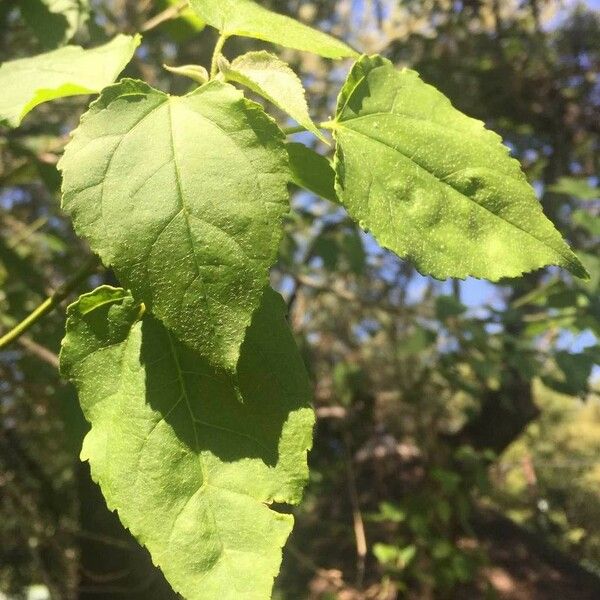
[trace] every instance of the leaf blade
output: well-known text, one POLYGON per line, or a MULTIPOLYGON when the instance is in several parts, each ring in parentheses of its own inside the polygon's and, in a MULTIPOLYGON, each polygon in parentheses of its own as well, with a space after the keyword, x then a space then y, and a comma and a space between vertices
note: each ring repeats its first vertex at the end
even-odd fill
POLYGON ((294 520, 267 507, 273 501, 298 503, 307 477, 306 453, 310 446, 314 416, 310 406, 310 384, 285 319, 283 299, 268 289, 249 329, 235 385, 232 378, 215 372, 199 355, 179 343, 160 323, 147 314, 140 321, 140 307, 126 291, 104 287, 84 296, 69 308, 67 331, 61 354, 61 371, 77 385, 84 414, 91 424, 82 452, 112 509, 118 510, 121 520, 148 549, 175 590, 191 600, 207 600, 218 597, 267 599, 281 559, 281 550, 294 520), (238 383, 244 402, 238 401, 234 388, 238 383))
POLYGON ((119 278, 177 337, 204 355, 215 366, 234 373, 245 332, 260 301, 283 234, 282 220, 289 209, 287 186, 289 170, 281 131, 265 113, 230 85, 214 81, 181 98, 172 97, 131 79, 106 89, 83 118, 58 167, 63 171, 63 207, 72 217, 77 232, 84 237, 107 265, 113 266, 119 278))
POLYGON ((234 81, 243 85, 268 100, 321 140, 328 143, 310 117, 303 86, 299 78, 289 65, 271 53, 265 51, 247 52, 230 63, 224 59, 219 62, 220 69, 227 81, 234 81))
POLYGON ((20 5, 21 14, 40 42, 47 48, 52 48, 62 45, 72 39, 82 25, 89 19, 90 13, 89 0, 23 0, 20 5))
POLYGON ((261 6, 252 0, 191 0, 190 4, 203 20, 226 36, 241 36, 254 38, 291 48, 311 52, 329 58, 338 59, 357 55, 357 53, 346 44, 326 34, 300 23, 292 18, 273 12, 261 6))
POLYGON ((286 144, 290 164, 291 180, 297 186, 312 192, 321 197, 339 205, 335 190, 335 174, 329 160, 325 157, 301 143, 291 142, 286 144))
POLYGON ((413 261, 421 272, 438 278, 475 276, 492 280, 518 275, 551 264, 563 266, 578 276, 586 277, 585 269, 544 215, 533 190, 527 182, 517 161, 510 158, 498 135, 484 128, 482 123, 466 116, 454 109, 446 97, 420 80, 416 72, 396 70, 390 62, 379 57, 362 57, 355 66, 340 94, 333 130, 338 145, 335 162, 337 196, 362 226, 372 231, 382 245, 413 261), (366 173, 363 167, 368 156, 369 167, 366 173))
POLYGON ((33 57, 6 62, 0 66, 0 84, 4 92, 0 99, 0 122, 4 121, 13 127, 18 126, 26 115, 38 105, 51 100, 77 95, 95 94, 114 81, 130 60, 141 40, 139 35, 134 36, 118 35, 110 42, 102 46, 87 50, 77 46, 68 46, 33 57))

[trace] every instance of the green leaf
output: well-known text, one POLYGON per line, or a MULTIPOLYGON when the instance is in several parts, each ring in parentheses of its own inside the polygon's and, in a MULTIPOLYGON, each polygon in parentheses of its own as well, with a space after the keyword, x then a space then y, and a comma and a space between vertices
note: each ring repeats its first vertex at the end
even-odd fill
POLYGON ((331 271, 337 270, 340 251, 338 240, 327 234, 321 234, 317 239, 313 247, 313 255, 322 259, 324 268, 331 271))
POLYGON ((586 211, 582 210, 576 210, 572 215, 572 221, 576 224, 582 228, 586 230, 593 236, 600 236, 600 216, 595 216, 586 211))
POLYGON ((303 86, 299 78, 289 65, 274 55, 265 51, 250 52, 235 59, 231 64, 223 56, 219 61, 219 68, 226 80, 240 83, 272 103, 321 140, 328 142, 311 120, 303 86))
POLYGON ((549 186, 548 190, 551 192, 575 197, 582 200, 594 200, 600 198, 600 190, 591 186, 587 180, 579 178, 569 177, 561 177, 556 184, 549 186))
POLYGON ((588 382, 594 366, 597 362, 597 356, 590 352, 585 351, 581 353, 571 353, 564 351, 558 351, 555 356, 557 365, 561 371, 558 375, 554 373, 550 376, 542 377, 544 384, 553 389, 561 393, 576 396, 584 396, 588 389, 588 382))
POLYGON ((141 82, 126 80, 105 90, 83 118, 58 167, 63 171, 63 208, 72 216, 77 233, 86 238, 105 263, 113 267, 119 278, 177 337, 204 355, 215 366, 234 372, 245 331, 268 283, 268 270, 275 260, 283 232, 282 220, 290 208, 287 187, 289 172, 282 132, 259 106, 245 99, 240 91, 216 80, 183 97, 172 97, 141 82))
POLYGON ((342 239, 342 247, 348 266, 353 273, 357 275, 360 275, 364 273, 366 266, 366 254, 359 229, 353 225, 344 235, 342 239))
POLYGON ((330 36, 303 24, 289 17, 272 12, 251 0, 190 0, 191 6, 206 23, 217 29, 225 36, 241 36, 255 38, 286 47, 307 51, 326 57, 336 59, 353 56, 357 54, 354 50, 342 42, 330 36))
POLYGON ((397 357, 404 358, 420 355, 433 346, 437 338, 435 333, 422 327, 417 326, 410 334, 406 336, 399 345, 397 351, 397 357))
POLYGON ((312 192, 321 197, 336 203, 338 202, 335 190, 335 173, 329 160, 303 144, 294 142, 286 144, 289 159, 291 174, 291 182, 298 186, 312 192))
POLYGON ((204 66, 191 64, 189 65, 184 65, 175 67, 166 65, 162 65, 166 70, 174 74, 190 78, 191 79, 202 85, 210 79, 210 75, 204 66))
POLYGON ((42 45, 48 48, 54 48, 70 41, 83 24, 89 19, 90 9, 89 0, 21 0, 20 5, 21 14, 42 45))
POLYGON ((82 459, 89 460, 93 479, 98 482, 110 508, 118 511, 122 523, 146 546, 174 589, 188 600, 267 599, 281 560, 281 549, 293 526, 293 516, 270 509, 270 503, 299 503, 307 477, 306 453, 310 446, 314 418, 310 405, 310 383, 285 319, 283 300, 269 288, 245 339, 236 379, 214 371, 202 357, 181 344, 150 314, 140 319, 141 307, 125 291, 104 287, 84 296, 68 310, 67 332, 61 354, 61 371, 76 385, 85 417, 92 425, 82 448, 82 459), (239 388, 243 401, 238 400, 235 387, 239 388))
POLYGON ((586 277, 586 271, 543 213, 533 190, 526 180, 517 161, 510 158, 498 135, 484 128, 483 124, 460 113, 439 91, 423 82, 415 71, 397 70, 385 58, 364 56, 354 66, 340 94, 336 120, 331 124, 338 144, 335 157, 336 188, 340 201, 361 226, 371 231, 381 245, 414 262, 421 273, 439 278, 472 276, 494 280, 514 276, 551 264, 565 267, 579 277, 586 277))
POLYGON ((0 98, 0 122, 6 121, 10 126, 17 127, 27 113, 40 104, 54 99, 77 95, 98 93, 105 87, 113 82, 131 59, 141 40, 140 36, 119 35, 107 44, 88 50, 75 46, 69 46, 30 58, 20 59, 4 63, 0 67, 0 87, 2 91, 0 98))
POLYGON ((453 296, 443 295, 437 297, 435 302, 436 306, 435 310, 437 319, 443 321, 460 316, 466 312, 466 307, 458 300, 453 296))

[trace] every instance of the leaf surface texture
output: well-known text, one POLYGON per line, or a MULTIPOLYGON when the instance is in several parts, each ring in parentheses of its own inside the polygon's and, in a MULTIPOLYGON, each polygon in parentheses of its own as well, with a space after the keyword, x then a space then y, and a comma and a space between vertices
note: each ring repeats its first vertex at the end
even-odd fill
POLYGON ((230 63, 223 59, 220 63, 221 71, 228 81, 234 81, 243 85, 272 103, 321 140, 325 141, 325 139, 310 117, 303 86, 299 78, 289 65, 274 55, 265 51, 250 52, 235 59, 230 63))
POLYGON ((126 291, 102 286, 69 308, 66 334, 61 354, 61 371, 76 385, 84 413, 91 426, 83 445, 82 458, 89 461, 93 478, 98 482, 110 508, 117 511, 124 525, 144 544, 175 590, 189 600, 239 599, 267 600, 281 560, 281 549, 293 526, 293 517, 270 509, 271 502, 298 503, 307 477, 306 452, 310 446, 314 418, 310 403, 310 387, 301 359, 284 317, 284 302, 269 287, 249 329, 234 383, 233 378, 215 371, 201 356, 179 343, 163 325, 148 314, 140 318, 142 308, 126 291))
POLYGON ((416 72, 408 70, 397 71, 386 58, 364 56, 357 62, 340 93, 334 132, 338 144, 335 163, 338 198, 360 225, 372 232, 381 245, 414 262, 420 272, 438 278, 476 276, 494 281, 550 265, 559 265, 582 277, 587 276, 584 268, 543 213, 534 191, 498 135, 484 128, 483 123, 468 117, 455 109, 444 95, 421 80, 416 72))
POLYGON ((281 222, 290 205, 287 188, 289 168, 281 131, 259 106, 244 99, 242 93, 230 85, 214 81, 183 97, 171 97, 138 81, 126 80, 106 90, 83 118, 59 165, 63 172, 63 208, 72 216, 77 233, 86 238, 107 265, 113 266, 119 278, 177 337, 207 358, 215 366, 234 373, 244 335, 268 282, 268 270, 275 260, 283 231, 281 222))

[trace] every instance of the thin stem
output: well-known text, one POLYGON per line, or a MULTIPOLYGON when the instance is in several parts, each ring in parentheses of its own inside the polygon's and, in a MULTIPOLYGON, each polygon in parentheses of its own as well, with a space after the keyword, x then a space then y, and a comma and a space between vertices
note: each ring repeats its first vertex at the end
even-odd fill
POLYGON ((67 281, 61 286, 48 298, 23 320, 7 333, 0 338, 0 350, 17 340, 40 319, 53 310, 93 273, 97 267, 98 259, 94 256, 77 272, 73 278, 67 281))
POLYGON ((210 76, 212 80, 217 74, 218 72, 218 59, 222 56, 222 52, 224 45, 228 38, 227 34, 221 33, 216 43, 211 61, 211 65, 210 76))
POLYGON ((147 21, 141 26, 141 32, 147 32, 155 28, 164 22, 176 18, 188 5, 187 0, 183 0, 175 5, 169 7, 147 21))
POLYGON ((297 126, 283 127, 282 130, 283 131, 285 135, 289 135, 293 134, 307 131, 306 127, 302 126, 303 125, 299 125, 297 126))
POLYGON ((368 548, 363 518, 361 511, 359 498, 353 466, 350 448, 350 436, 347 432, 344 436, 346 455, 346 462, 348 489, 352 507, 354 531, 357 557, 356 588, 361 589, 363 585, 365 572, 366 558, 368 548))
POLYGON ((45 347, 39 344, 26 335, 22 335, 17 341, 23 348, 41 360, 45 362, 55 369, 59 369, 59 358, 56 354, 45 347))
MULTIPOLYGON (((301 125, 296 125, 298 126, 283 127, 282 130, 284 134, 289 135, 293 134, 308 131, 305 127, 301 125)), ((325 121, 318 124, 318 128, 327 130, 331 130, 335 128, 333 121, 325 121)))

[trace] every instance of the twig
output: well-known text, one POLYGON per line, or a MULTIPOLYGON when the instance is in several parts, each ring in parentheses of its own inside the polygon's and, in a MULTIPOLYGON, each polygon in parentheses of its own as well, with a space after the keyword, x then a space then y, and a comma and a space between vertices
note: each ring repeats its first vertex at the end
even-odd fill
POLYGON ((48 349, 36 342, 26 335, 22 335, 18 340, 19 344, 28 351, 55 369, 59 369, 59 359, 57 355, 48 349))
POLYGON ((352 508, 353 518, 353 524, 357 556, 356 587, 361 590, 364 580, 367 550, 367 543, 363 519, 360 507, 359 499, 350 449, 349 437, 347 433, 344 437, 346 456, 346 464, 348 488, 352 508))
POLYGON ((51 312, 89 277, 96 269, 98 262, 97 257, 92 257, 72 279, 67 281, 61 286, 48 298, 22 321, 16 325, 13 329, 0 338, 0 350, 17 340, 38 321, 47 314, 51 312))
MULTIPOLYGON (((293 126, 285 127, 281 128, 285 135, 289 135, 303 132, 307 131, 306 127, 300 125, 293 126)), ((318 128, 327 130, 331 130, 335 128, 333 121, 325 121, 317 124, 318 128)))
POLYGON ((40 217, 34 221, 31 225, 26 226, 14 237, 8 242, 7 247, 10 250, 14 249, 22 242, 27 240, 31 236, 35 233, 41 228, 45 226, 48 221, 48 217, 40 217))
POLYGON ((225 34, 221 34, 217 40, 214 50, 211 62, 210 77, 212 79, 217 75, 218 71, 218 63, 219 59, 222 55, 222 51, 225 44, 229 36, 225 34))
POLYGON ((164 22, 175 18, 186 8, 188 4, 187 0, 183 0, 175 5, 169 7, 148 20, 141 27, 141 32, 147 32, 157 27, 164 22))

